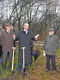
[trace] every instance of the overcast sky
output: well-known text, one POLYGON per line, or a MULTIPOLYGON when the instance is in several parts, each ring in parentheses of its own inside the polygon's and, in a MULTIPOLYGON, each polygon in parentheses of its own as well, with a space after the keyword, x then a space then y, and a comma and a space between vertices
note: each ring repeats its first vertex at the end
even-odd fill
MULTIPOLYGON (((9 18, 12 11, 12 7, 9 9, 9 5, 6 5, 8 4, 8 0, 5 0, 4 2, 0 2, 0 7, 2 7, 2 3, 4 4, 3 8, 3 9, 1 12, 0 10, 0 14, 3 10, 3 12, 2 14, 4 14, 4 18, 8 17, 9 18), (7 3, 5 4, 3 3, 7 3)), ((60 0, 59 0, 56 12, 58 13, 59 16, 60 14, 60 0)), ((12 1, 14 0, 9 0, 11 2, 10 6, 13 6, 13 5, 12 1)), ((39 12, 39 10, 42 10, 42 6, 41 5, 38 11, 39 12)), ((35 11, 36 8, 35 7, 33 12, 32 10, 33 13, 31 14, 34 15, 34 11, 35 11)), ((42 13, 38 13, 38 14, 40 18, 42 13)), ((22 0, 25 1, 33 1, 31 0, 22 0)), ((38 2, 39 1, 41 0, 32 0, 38 2)), ((34 6, 38 6, 37 2, 36 5, 34 6)), ((45 1, 47 0, 43 0, 45 1)), ((1 1, 3 0, 0 0, 1 1)))

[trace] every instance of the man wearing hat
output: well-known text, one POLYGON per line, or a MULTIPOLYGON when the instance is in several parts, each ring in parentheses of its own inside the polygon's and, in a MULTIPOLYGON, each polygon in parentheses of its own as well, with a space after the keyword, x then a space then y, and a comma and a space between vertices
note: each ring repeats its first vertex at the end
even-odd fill
POLYGON ((14 45, 14 40, 13 35, 12 35, 10 30, 11 28, 10 29, 11 25, 9 24, 8 23, 5 27, 5 29, 2 33, 1 36, 2 48, 3 52, 2 59, 2 74, 4 74, 6 67, 7 57, 9 54, 10 67, 11 69, 12 57, 12 48, 14 45))
POLYGON ((48 33, 50 34, 46 37, 44 44, 43 53, 44 57, 46 54, 46 71, 49 71, 50 69, 50 60, 51 58, 52 65, 52 69, 53 73, 56 73, 56 69, 55 60, 56 51, 59 47, 59 41, 57 37, 57 36, 54 35, 54 28, 50 28, 48 33))

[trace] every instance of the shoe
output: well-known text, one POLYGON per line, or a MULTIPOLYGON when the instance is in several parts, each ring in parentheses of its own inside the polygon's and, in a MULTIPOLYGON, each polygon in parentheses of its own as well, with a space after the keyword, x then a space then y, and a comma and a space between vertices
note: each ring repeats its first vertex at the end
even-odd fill
POLYGON ((53 74, 56 74, 56 70, 52 70, 53 74))
POLYGON ((21 75, 23 73, 19 72, 18 71, 18 75, 21 75))
POLYGON ((5 72, 5 69, 2 70, 2 76, 5 72))
POLYGON ((1 57, 0 59, 0 67, 1 65, 1 57))
POLYGON ((49 70, 50 69, 45 69, 45 72, 48 72, 49 70))
POLYGON ((2 67, 2 76, 5 72, 6 66, 6 64, 3 64, 2 67))
POLYGON ((28 77, 27 76, 27 72, 25 72, 22 74, 22 78, 28 77))

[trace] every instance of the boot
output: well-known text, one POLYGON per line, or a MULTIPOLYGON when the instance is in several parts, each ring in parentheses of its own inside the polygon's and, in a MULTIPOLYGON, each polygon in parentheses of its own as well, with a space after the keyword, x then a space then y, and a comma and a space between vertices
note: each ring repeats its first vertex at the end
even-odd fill
POLYGON ((5 72, 6 66, 4 63, 2 66, 2 76, 5 72))
POLYGON ((8 68, 11 72, 12 65, 11 61, 8 67, 8 68))
POLYGON ((0 67, 1 65, 1 61, 2 61, 0 57, 0 67))

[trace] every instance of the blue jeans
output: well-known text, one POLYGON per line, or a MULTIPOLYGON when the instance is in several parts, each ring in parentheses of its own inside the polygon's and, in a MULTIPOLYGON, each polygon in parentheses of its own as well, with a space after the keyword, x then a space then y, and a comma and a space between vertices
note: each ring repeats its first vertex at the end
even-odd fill
MULTIPOLYGON (((22 68, 22 64, 18 63, 18 72, 21 72, 22 68)), ((26 72, 28 68, 28 66, 29 65, 25 64, 25 70, 24 71, 26 72)))
POLYGON ((1 59, 0 57, 0 64, 2 60, 1 59))
POLYGON ((49 71, 50 67, 50 58, 51 60, 52 66, 52 70, 56 70, 55 59, 55 55, 46 55, 46 69, 48 69, 49 71))

